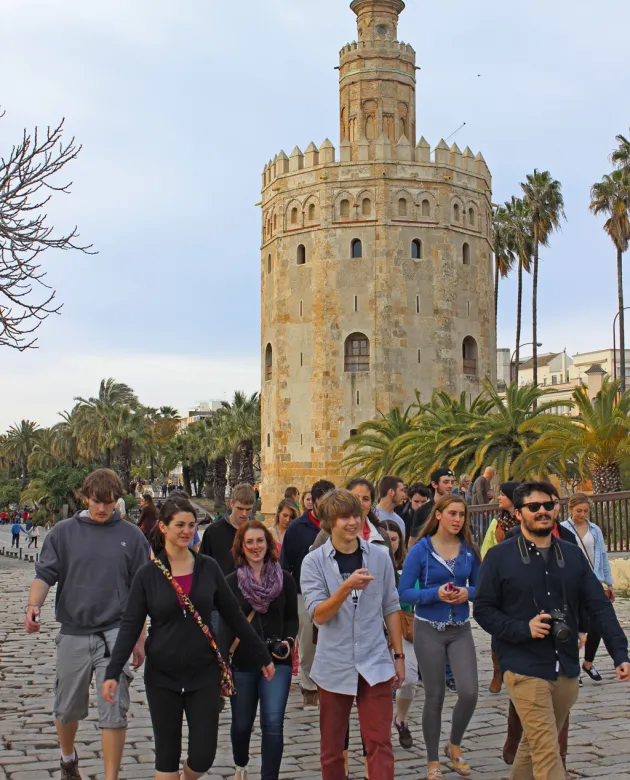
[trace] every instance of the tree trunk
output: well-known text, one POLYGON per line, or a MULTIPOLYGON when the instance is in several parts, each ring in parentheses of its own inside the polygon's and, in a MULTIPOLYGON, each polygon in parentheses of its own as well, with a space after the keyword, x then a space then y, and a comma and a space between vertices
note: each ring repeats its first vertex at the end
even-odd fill
POLYGON ((206 494, 208 498, 214 498, 214 491, 215 469, 215 459, 214 459, 207 462, 206 467, 205 477, 206 487, 206 494))
POLYGON ((23 462, 21 484, 22 482, 22 490, 25 490, 28 484, 28 462, 26 457, 23 462))
POLYGON ((614 463, 597 469, 593 469, 593 476, 592 481, 594 494, 617 492, 621 491, 621 478, 619 464, 614 463))
POLYGON ((105 464, 106 468, 110 469, 112 464, 112 455, 111 450, 110 448, 106 448, 105 455, 105 464))
POLYGON ((252 485, 254 484, 253 449, 253 443, 251 439, 240 440, 237 448, 239 452, 239 475, 238 479, 239 483, 246 483, 252 485))
POLYGON ((120 441, 119 450, 119 475, 126 493, 130 493, 132 443, 128 438, 124 438, 120 441))
POLYGON ((232 489, 239 483, 240 465, 240 454, 239 449, 237 445, 232 454, 229 473, 229 484, 232 489))
POLYGON ((522 307, 522 295, 523 273, 523 267, 522 262, 519 258, 518 269, 518 280, 517 303, 516 341, 515 360, 513 376, 513 380, 518 388, 520 358, 520 347, 521 329, 522 307))
POLYGON ((225 456, 220 456, 214 460, 214 469, 213 490, 214 494, 215 508, 225 506, 225 495, 227 483, 226 475, 227 469, 227 462, 225 456))
MULTIPOLYGON (((538 275, 539 247, 539 227, 537 222, 534 226, 534 248, 533 271, 532 298, 532 332, 533 338, 532 353, 533 375, 533 387, 538 387, 538 367, 537 344, 537 297, 538 275)), ((536 408, 536 401, 533 406, 536 408)))
POLYGON ((620 365, 620 389, 623 394, 626 389, 626 371, 625 348, 625 319, 623 289, 623 279, 622 260, 623 254, 619 247, 617 250, 617 266, 618 288, 619 324, 620 365))
POLYGON ((494 303, 495 325, 495 333, 496 335, 498 320, 498 311, 499 289, 499 283, 500 279, 499 272, 499 267, 497 259, 495 254, 495 267, 494 290, 494 303))
POLYGON ((182 465, 182 470, 183 486, 186 493, 190 496, 192 492, 191 487, 191 476, 190 471, 191 473, 190 465, 182 465))
POLYGON ((152 484, 155 480, 154 465, 154 459, 152 451, 150 454, 150 480, 152 484))

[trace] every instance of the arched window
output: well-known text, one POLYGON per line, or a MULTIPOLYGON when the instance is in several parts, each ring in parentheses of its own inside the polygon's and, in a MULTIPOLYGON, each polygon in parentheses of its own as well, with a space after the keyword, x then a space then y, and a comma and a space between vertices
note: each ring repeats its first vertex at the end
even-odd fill
POLYGON ((372 209, 371 204, 371 200, 368 198, 364 198, 362 202, 362 215, 365 216, 371 216, 372 209))
POLYGON ((360 239, 353 239, 351 243, 351 258, 362 258, 362 243, 360 239))
POLYGON ((350 214, 350 204, 347 199, 343 199, 340 204, 340 214, 341 218, 349 218, 350 214))
POLYGON ((316 218, 316 209, 315 204, 312 203, 309 205, 308 216, 309 221, 314 221, 316 218))
POLYGON ((459 222, 460 220, 460 208, 459 206, 456 202, 453 206, 453 218, 454 222, 459 222))
POLYGON ((470 263, 471 255, 470 251, 470 247, 468 243, 464 243, 462 249, 462 260, 464 265, 469 265, 470 263))
POLYGON ((463 372, 468 375, 477 376, 478 352, 477 343, 473 337, 467 336, 464 340, 462 346, 463 368, 463 372))
POLYGON ((272 349, 271 344, 267 344, 265 352, 265 380, 271 380, 272 376, 272 349))
POLYGON ((344 371, 353 373, 370 371, 370 346, 368 338, 363 333, 353 333, 346 339, 344 353, 344 371))
POLYGON ((468 211, 469 225, 474 227, 475 223, 475 213, 474 208, 470 207, 468 211))
POLYGON ((431 210, 430 206, 430 202, 428 199, 424 199, 421 204, 422 214, 423 217, 430 217, 431 210))
POLYGON ((291 216, 290 220, 292 225, 297 225, 298 219, 298 210, 295 206, 291 211, 291 216))
POLYGON ((420 239, 413 239, 411 246, 411 255, 412 259, 422 259, 422 243, 420 239))
POLYGON ((306 262, 306 252, 304 244, 300 244, 297 249, 297 265, 304 265, 306 262))
POLYGON ((269 254, 267 260, 267 272, 268 274, 271 273, 272 267, 272 259, 271 254, 269 254))
POLYGON ((399 199, 399 206, 398 210, 399 212, 399 216, 404 217, 408 216, 407 215, 407 201, 405 197, 399 199))

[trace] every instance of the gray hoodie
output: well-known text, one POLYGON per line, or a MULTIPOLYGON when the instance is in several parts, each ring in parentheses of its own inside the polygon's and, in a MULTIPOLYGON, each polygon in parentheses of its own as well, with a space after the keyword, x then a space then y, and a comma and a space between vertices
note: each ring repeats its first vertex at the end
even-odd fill
POLYGON ((90 518, 87 511, 83 511, 55 525, 45 539, 36 568, 36 577, 51 586, 57 585, 55 608, 56 619, 61 625, 61 633, 82 635, 105 631, 118 627, 125 609, 132 580, 138 569, 149 560, 149 544, 137 526, 121 518, 116 511, 106 523, 98 523, 90 518))

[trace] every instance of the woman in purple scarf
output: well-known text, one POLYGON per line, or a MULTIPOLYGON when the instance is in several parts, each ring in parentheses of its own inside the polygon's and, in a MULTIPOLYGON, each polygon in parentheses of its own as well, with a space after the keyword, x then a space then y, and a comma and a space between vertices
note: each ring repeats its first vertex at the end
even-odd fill
POLYGON ((247 775, 250 741, 259 702, 262 734, 262 761, 261 780, 278 780, 283 752, 283 724, 292 676, 292 652, 298 629, 297 587, 290 573, 282 570, 278 562, 277 546, 269 531, 261 522, 254 520, 242 524, 236 534, 232 550, 237 569, 227 577, 227 582, 256 632, 267 645, 275 664, 275 677, 268 682, 263 676, 259 664, 249 656, 247 645, 235 644, 235 638, 227 625, 222 621, 220 632, 220 647, 225 656, 231 658, 236 694, 231 700, 232 715, 231 738, 235 767, 235 780, 254 780, 247 775))

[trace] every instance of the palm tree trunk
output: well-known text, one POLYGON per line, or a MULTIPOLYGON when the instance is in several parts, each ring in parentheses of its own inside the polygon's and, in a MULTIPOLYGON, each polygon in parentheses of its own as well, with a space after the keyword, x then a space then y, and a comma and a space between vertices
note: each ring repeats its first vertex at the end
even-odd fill
POLYGON ((500 279, 499 274, 499 268, 498 261, 495 255, 495 264, 494 287, 494 302, 495 324, 495 333, 496 335, 498 320, 498 311, 499 289, 499 283, 500 279))
POLYGON ((231 488, 234 488, 239 483, 240 467, 240 452, 238 446, 234 448, 230 465, 229 478, 229 483, 231 488))
POLYGON ((130 493, 131 471, 131 453, 132 445, 130 439, 124 437, 119 444, 119 475, 126 493, 130 493))
POLYGON ((225 495, 227 483, 226 475, 227 469, 227 464, 225 456, 220 456, 214 460, 215 467, 214 472, 213 488, 215 508, 221 507, 225 505, 225 495))
POLYGON ((239 483, 246 483, 252 485, 254 484, 253 451, 253 443, 251 439, 247 439, 245 440, 241 440, 238 445, 239 455, 238 459, 239 463, 239 472, 238 479, 239 483))
POLYGON ((522 297, 523 269, 522 260, 519 259, 518 268, 518 281, 517 304, 516 340, 515 359, 515 363, 513 375, 513 380, 518 387, 519 374, 520 356, 521 323, 522 315, 522 297))
POLYGON ((155 480, 154 465, 154 461, 153 452, 151 452, 150 455, 150 478, 152 484, 155 480))
POLYGON ((532 353, 533 375, 533 386, 537 388, 538 384, 537 330, 537 297, 538 275, 539 245, 538 237, 539 235, 539 228, 537 223, 534 224, 534 248, 533 271, 532 298, 532 332, 533 338, 532 353))
POLYGON ((626 389, 626 371, 625 348, 625 317, 624 308, 623 285, 623 278, 622 261, 623 253, 619 247, 617 250, 617 266, 618 288, 619 324, 620 364, 620 388, 622 394, 626 389))
POLYGON ((593 469, 593 477, 592 481, 594 493, 598 494, 605 493, 617 492, 621 491, 621 478, 619 465, 615 463, 597 469, 593 469))
POLYGON ((192 492, 191 487, 191 472, 190 465, 184 464, 182 467, 182 476, 184 489, 189 496, 190 496, 192 492))
POLYGON ((28 484, 28 462, 25 457, 23 464, 22 473, 22 491, 26 488, 28 484))

